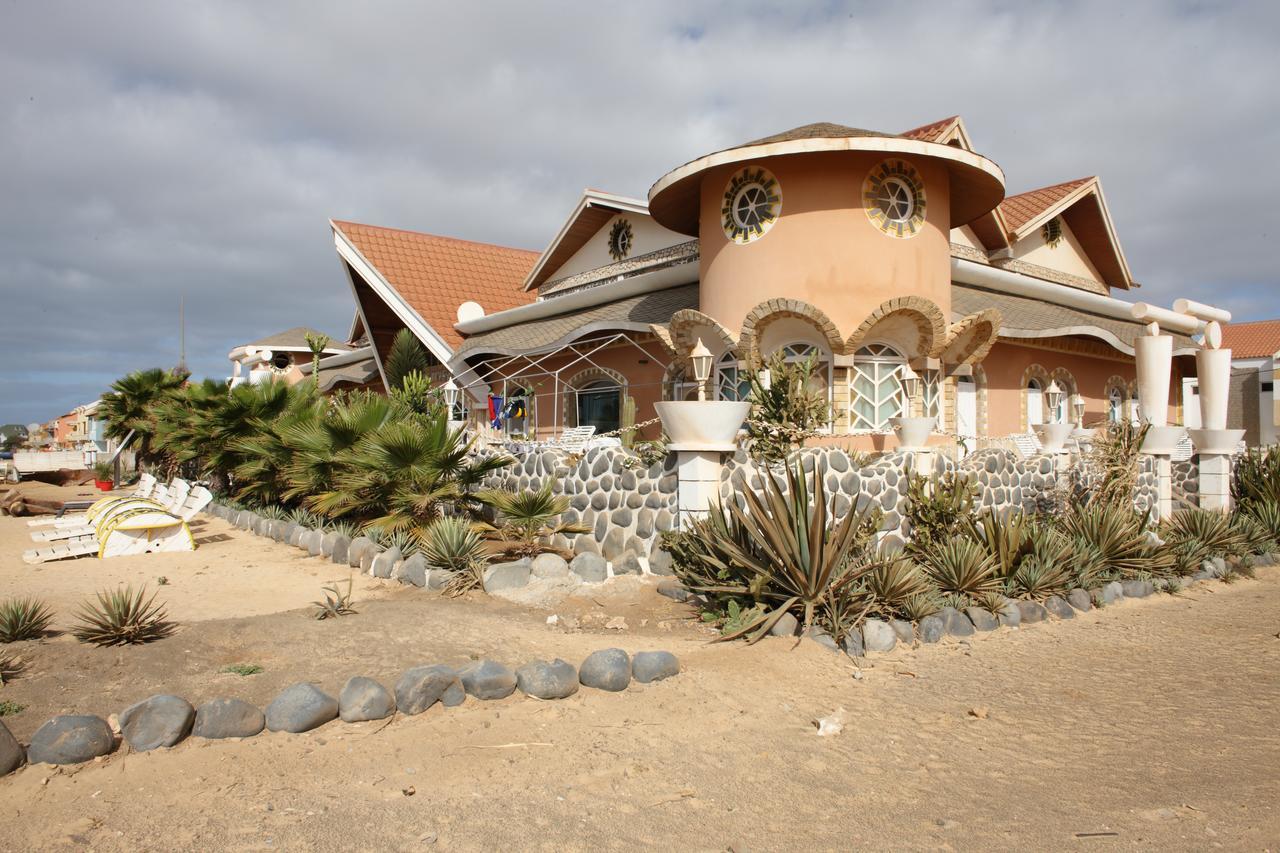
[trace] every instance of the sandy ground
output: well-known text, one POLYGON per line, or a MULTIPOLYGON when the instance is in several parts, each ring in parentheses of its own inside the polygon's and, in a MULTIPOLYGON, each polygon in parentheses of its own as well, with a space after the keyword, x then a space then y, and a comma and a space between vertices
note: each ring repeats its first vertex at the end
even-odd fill
POLYGON ((51 714, 70 710, 107 715, 162 689, 198 701, 225 694, 265 704, 283 686, 305 678, 336 694, 348 676, 364 673, 390 683, 408 665, 490 656, 516 666, 533 657, 563 656, 575 663, 596 648, 669 649, 682 657, 680 677, 614 694, 586 690, 558 703, 514 697, 373 724, 332 723, 305 735, 268 734, 241 743, 188 740, 172 750, 114 756, 81 768, 28 767, 0 781, 0 849, 494 849, 662 848, 694 850, 1060 848, 1278 849, 1280 843, 1280 569, 1261 569, 1257 580, 1199 585, 1186 593, 1132 602, 1057 623, 871 658, 862 667, 813 645, 771 638, 756 646, 710 644, 682 607, 631 584, 558 606, 559 625, 546 625, 546 613, 478 596, 456 601, 373 581, 358 582, 358 615, 319 623, 297 608, 333 573, 327 565, 210 520, 207 545, 193 555, 154 555, 143 565, 93 561, 46 568, 43 582, 18 561, 21 520, 0 519, 0 589, 42 590, 51 601, 77 601, 108 579, 166 574, 165 596, 183 628, 170 640, 125 650, 87 649, 65 635, 19 646, 32 667, 1 694, 31 707, 4 722, 23 740, 51 714), (841 707, 848 712, 843 734, 820 739, 811 722, 841 707), (217 671, 230 662, 259 663, 265 672, 244 678, 217 671))

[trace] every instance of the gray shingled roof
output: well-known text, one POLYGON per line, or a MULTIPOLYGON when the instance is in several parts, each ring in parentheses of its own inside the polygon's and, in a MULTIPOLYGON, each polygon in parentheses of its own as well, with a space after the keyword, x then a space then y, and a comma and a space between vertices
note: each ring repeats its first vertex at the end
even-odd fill
MULTIPOLYGON (((1115 346, 1118 342, 1122 351, 1133 355, 1134 341, 1146 324, 1136 320, 1127 321, 1026 297, 991 291, 967 285, 952 284, 953 320, 989 308, 996 308, 1002 315, 1000 335, 1007 338, 1043 338, 1070 335, 1085 335, 1099 338, 1115 346)), ((1174 334, 1175 354, 1182 354, 1196 347, 1188 336, 1174 334)))
POLYGON ((455 359, 460 359, 477 353, 526 351, 556 343, 588 325, 596 324, 598 328, 632 328, 654 324, 666 324, 677 310, 698 307, 698 284, 689 284, 624 299, 580 311, 528 322, 470 336, 458 350, 455 359))
MULTIPOLYGON (((310 327, 297 327, 270 335, 247 345, 253 346, 283 349, 298 349, 310 351, 306 340, 307 334, 318 335, 324 334, 310 327)), ((340 339, 330 336, 331 340, 325 351, 346 351, 350 349, 340 339)))

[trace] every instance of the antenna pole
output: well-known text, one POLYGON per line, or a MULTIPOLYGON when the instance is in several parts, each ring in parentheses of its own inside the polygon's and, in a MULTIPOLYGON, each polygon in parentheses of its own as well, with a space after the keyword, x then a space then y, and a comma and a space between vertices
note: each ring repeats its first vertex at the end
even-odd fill
POLYGON ((186 372, 185 347, 185 296, 183 293, 180 297, 180 353, 179 368, 182 372, 186 372))

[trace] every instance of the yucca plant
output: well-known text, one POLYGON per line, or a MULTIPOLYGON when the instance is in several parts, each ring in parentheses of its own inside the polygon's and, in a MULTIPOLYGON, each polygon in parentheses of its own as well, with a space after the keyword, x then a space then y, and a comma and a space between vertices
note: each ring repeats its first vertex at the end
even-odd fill
POLYGON ((1018 564, 1030 549, 1028 537, 1032 523, 1023 513, 1013 512, 1002 515, 990 509, 968 523, 968 533, 993 558, 996 574, 1002 578, 1008 578, 1016 569, 1018 564))
POLYGON ((97 593, 97 603, 85 602, 78 613, 79 623, 72 628, 72 634, 81 641, 103 646, 141 644, 164 638, 173 633, 176 625, 168 620, 164 605, 155 603, 155 592, 147 598, 145 585, 135 593, 131 585, 97 593))
POLYGON ((1257 522, 1270 536, 1274 540, 1280 543, 1280 502, 1264 501, 1253 501, 1239 507, 1237 514, 1248 517, 1257 522))
POLYGON ((561 534, 579 534, 589 532, 589 528, 577 523, 560 522, 559 518, 570 506, 570 497, 552 495, 551 484, 547 483, 537 491, 484 490, 474 496, 480 502, 498 511, 497 523, 492 525, 482 523, 484 527, 503 539, 504 550, 507 555, 516 557, 531 556, 552 549, 549 543, 551 537, 561 534))
POLYGON ((313 529, 321 527, 324 523, 323 518, 303 508, 294 508, 288 511, 287 520, 301 526, 313 529))
POLYGON ((1177 562, 1177 571, 1181 574, 1188 574, 1199 570, 1205 559, 1218 556, 1243 556, 1246 552, 1247 540, 1224 512, 1199 509, 1188 509, 1175 512, 1170 520, 1161 525, 1160 533, 1177 562))
POLYGON ((43 635, 52 621, 54 615, 44 603, 32 597, 6 599, 0 606, 0 643, 9 643, 37 638, 43 635))
POLYGON ((873 609, 883 615, 892 615, 897 612, 903 603, 914 596, 931 594, 935 589, 915 562, 900 554, 888 559, 877 561, 870 566, 864 578, 865 588, 874 597, 873 609))
POLYGON ((920 554, 920 563, 925 574, 942 594, 955 593, 968 599, 1000 589, 1000 580, 996 574, 996 561, 980 544, 966 538, 954 538, 936 542, 920 554))
POLYGON ((741 505, 731 501, 727 507, 713 505, 706 518, 695 521, 689 535, 681 540, 679 559, 673 560, 675 570, 690 590, 716 600, 740 600, 763 605, 763 614, 750 624, 720 637, 725 640, 748 636, 751 642, 761 639, 788 610, 800 608, 805 630, 813 625, 815 610, 832 589, 858 583, 868 570, 867 554, 875 527, 875 517, 851 510, 837 525, 831 521, 823 480, 825 472, 818 468, 810 481, 799 461, 787 468, 785 481, 766 471, 760 491, 744 491, 741 505))
POLYGON ((974 597, 974 602, 975 606, 979 607, 993 615, 998 617, 1002 611, 1007 597, 1003 593, 997 592, 988 592, 974 597))
POLYGON ((1257 504, 1280 505, 1280 446, 1273 446, 1266 448, 1251 448, 1237 459, 1232 482, 1232 495, 1237 505, 1244 508, 1257 504))
POLYGON ((449 516, 439 519, 431 525, 423 542, 422 552, 429 564, 433 567, 454 573, 444 588, 447 595, 457 596, 483 585, 483 570, 487 564, 482 537, 465 518, 449 516))
POLYGON ((324 600, 311 602, 315 608, 313 615, 316 620, 324 620, 357 613, 352 603, 353 583, 349 578, 346 590, 342 590, 336 581, 323 587, 324 600))
POLYGON ((1064 593, 1071 587, 1073 578, 1069 566, 1065 563, 1045 559, 1037 555, 1031 555, 1021 561, 1013 573, 1005 582, 1005 593, 1009 598, 1042 599, 1052 595, 1064 593))
POLYGON ((1072 540, 1076 549, 1091 552, 1099 567, 1099 575, 1104 578, 1135 579, 1142 577, 1162 577, 1175 573, 1176 561, 1170 549, 1154 545, 1145 528, 1146 518, 1130 506, 1095 502, 1075 506, 1059 520, 1061 532, 1072 540))
POLYGON ((25 669, 25 662, 20 657, 4 653, 0 653, 0 686, 15 678, 25 669))
POLYGON ((938 612, 944 606, 941 601, 941 597, 936 593, 931 592, 913 595, 902 601, 896 608, 905 620, 916 622, 938 612))
POLYGON ((1091 482, 1081 484, 1084 489, 1077 497, 1077 502, 1122 507, 1130 505, 1137 482, 1140 450, 1149 428, 1149 423, 1134 424, 1126 420, 1111 424, 1095 435, 1087 462, 1092 471, 1091 482))
POLYGON ((1253 516, 1238 511, 1228 518, 1234 532, 1242 538, 1244 554, 1255 555, 1270 553, 1280 549, 1276 536, 1261 522, 1253 516))

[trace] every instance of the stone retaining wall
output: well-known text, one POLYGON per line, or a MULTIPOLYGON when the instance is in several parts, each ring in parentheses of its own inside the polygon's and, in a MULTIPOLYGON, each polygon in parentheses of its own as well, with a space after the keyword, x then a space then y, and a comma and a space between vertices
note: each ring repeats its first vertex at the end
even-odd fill
POLYGON ((1199 506, 1199 463, 1197 455, 1187 460, 1172 463, 1172 489, 1175 506, 1199 506))

